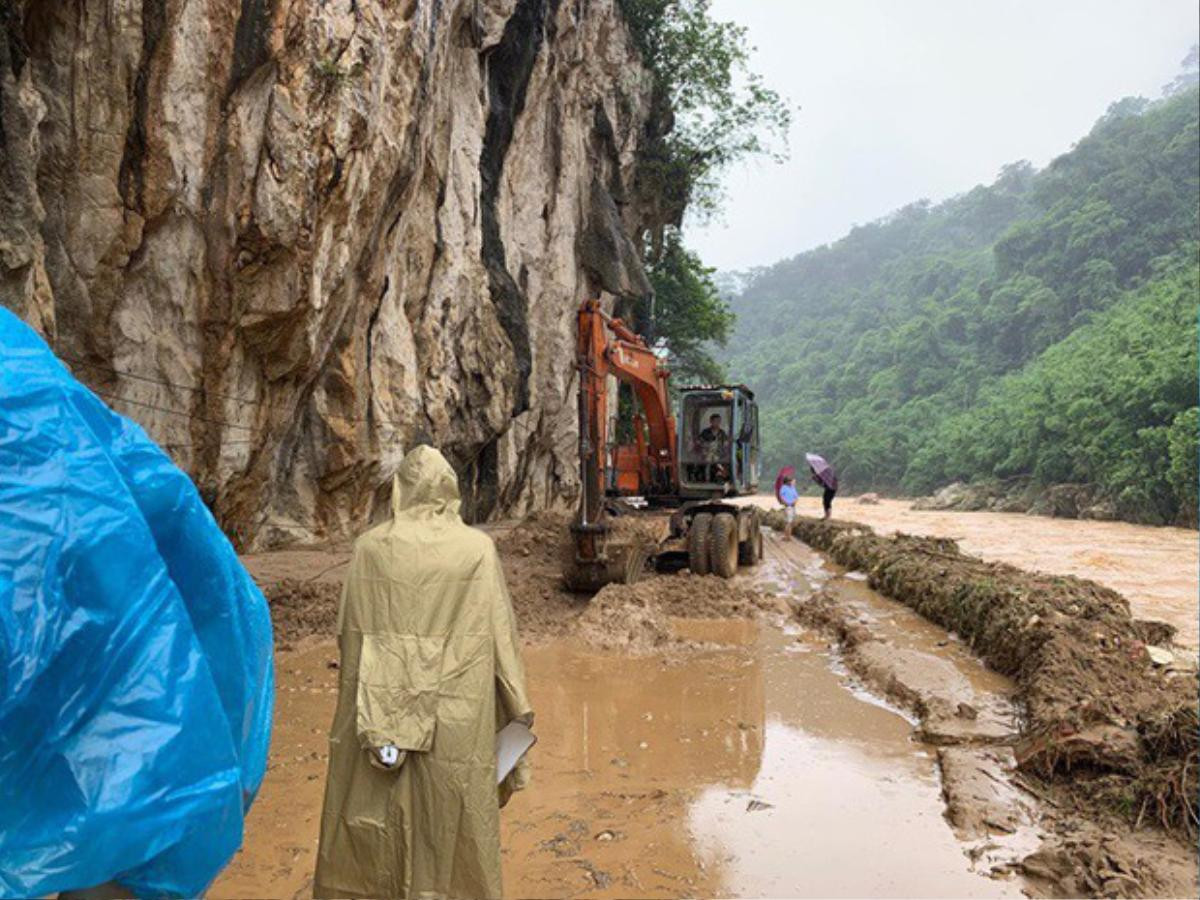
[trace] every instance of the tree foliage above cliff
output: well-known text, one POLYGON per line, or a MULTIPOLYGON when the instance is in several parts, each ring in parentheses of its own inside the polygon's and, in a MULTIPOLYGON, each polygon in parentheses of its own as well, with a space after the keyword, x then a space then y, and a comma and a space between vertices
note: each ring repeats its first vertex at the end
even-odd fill
POLYGON ((649 233, 644 255, 655 296, 653 323, 649 299, 634 311, 639 332, 654 334, 657 343, 667 349, 679 380, 722 381, 724 367, 714 358, 713 347, 725 345, 735 318, 713 282, 713 272, 684 244, 680 230, 686 210, 703 219, 715 212, 721 201, 720 175, 734 162, 755 154, 780 158, 790 121, 790 108, 749 66, 750 49, 744 27, 712 19, 709 0, 617 0, 644 64, 654 77, 654 109, 639 153, 638 188, 649 233))
POLYGON ((677 384, 692 382, 718 382, 724 379, 723 366, 715 359, 712 350, 713 345, 724 346, 733 327, 735 317, 713 281, 714 270, 703 265, 698 256, 686 248, 677 229, 669 229, 665 237, 662 252, 647 269, 654 292, 654 320, 650 322, 649 302, 639 310, 638 330, 645 334, 650 333, 666 347, 677 384))
POLYGON ((1025 474, 1045 483, 1072 480, 1100 483, 1128 517, 1164 521, 1186 510, 1196 478, 1195 454, 1179 451, 1195 405, 1194 328, 1200 204, 1197 90, 1192 87, 1155 104, 1133 98, 1116 103, 1077 146, 1037 173, 1027 163, 1007 167, 996 181, 936 206, 918 202, 828 245, 752 274, 732 305, 739 318, 728 361, 734 376, 755 386, 763 403, 767 461, 791 462, 805 450, 821 451, 841 465, 848 488, 925 491, 949 479, 1025 474), (1070 377, 1072 366, 1094 370, 1070 377))
POLYGON ((721 201, 720 175, 731 163, 748 156, 763 154, 778 157, 785 146, 791 111, 787 103, 749 68, 750 52, 745 29, 733 23, 715 21, 711 15, 711 0, 618 0, 643 61, 655 78, 655 122, 642 150, 641 176, 649 181, 649 192, 658 199, 664 216, 660 225, 680 225, 685 208, 702 217, 714 213, 721 201))

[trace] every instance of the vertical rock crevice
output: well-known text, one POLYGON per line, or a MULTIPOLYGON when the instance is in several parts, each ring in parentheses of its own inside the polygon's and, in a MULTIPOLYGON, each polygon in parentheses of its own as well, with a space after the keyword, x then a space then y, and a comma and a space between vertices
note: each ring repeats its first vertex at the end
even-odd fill
POLYGON ((240 9, 234 36, 229 77, 225 93, 227 97, 237 90, 246 79, 261 66, 270 61, 269 37, 275 0, 241 0, 240 9))
POLYGON ((142 0, 142 46, 133 86, 132 114, 126 132, 123 152, 117 176, 118 189, 126 207, 140 214, 144 214, 144 166, 147 149, 147 121, 150 103, 149 88, 152 61, 167 25, 167 0, 142 0))
POLYGON ((536 60, 546 38, 547 15, 554 16, 559 0, 519 0, 506 25, 500 42, 485 53, 488 89, 488 111, 480 161, 480 207, 483 261, 487 270, 489 293, 497 309, 499 320, 512 345, 516 366, 517 386, 512 415, 517 416, 529 407, 529 379, 532 363, 527 314, 528 299, 509 271, 497 208, 505 160, 510 147, 516 122, 524 110, 526 95, 536 60))

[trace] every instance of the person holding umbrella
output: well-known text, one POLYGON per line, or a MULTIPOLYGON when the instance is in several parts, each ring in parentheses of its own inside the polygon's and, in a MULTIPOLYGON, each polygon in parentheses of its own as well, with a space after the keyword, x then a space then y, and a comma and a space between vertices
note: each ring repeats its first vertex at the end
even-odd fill
POLYGON ((785 507, 786 523, 784 533, 787 538, 791 538, 796 516, 796 504, 799 495, 796 489, 794 477, 788 476, 781 487, 779 494, 781 501, 785 507))
POLYGON ((833 467, 821 456, 811 453, 806 453, 806 459, 809 465, 813 481, 823 488, 823 497, 824 519, 830 519, 832 502, 838 488, 838 480, 833 467))
POLYGON ((795 466, 787 465, 779 470, 775 484, 775 492, 778 502, 784 506, 786 519, 784 533, 787 538, 791 538, 795 520, 796 510, 795 505, 798 499, 798 492, 795 486, 795 466))

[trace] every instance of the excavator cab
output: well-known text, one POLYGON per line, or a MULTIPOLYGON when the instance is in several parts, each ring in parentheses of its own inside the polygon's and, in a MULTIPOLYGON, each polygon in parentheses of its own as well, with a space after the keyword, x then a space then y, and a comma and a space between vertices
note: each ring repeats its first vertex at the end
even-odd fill
POLYGON ((700 499, 751 494, 757 491, 760 473, 758 408, 752 391, 744 385, 692 385, 680 389, 678 443, 680 497, 684 499, 700 499))

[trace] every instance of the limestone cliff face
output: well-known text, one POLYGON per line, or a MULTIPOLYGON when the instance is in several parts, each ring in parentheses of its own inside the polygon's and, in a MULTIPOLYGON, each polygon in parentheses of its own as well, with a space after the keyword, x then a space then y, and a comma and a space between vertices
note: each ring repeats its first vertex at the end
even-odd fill
POLYGON ((611 0, 3 0, 6 39, 0 47, 0 301, 39 328, 80 377, 147 429, 195 479, 226 528, 245 546, 351 533, 373 514, 405 449, 423 440, 440 446, 460 471, 471 517, 518 512, 571 497, 577 485, 573 356, 574 308, 587 295, 636 297, 649 289, 635 249, 646 204, 633 195, 635 156, 650 110, 650 83, 611 0))

